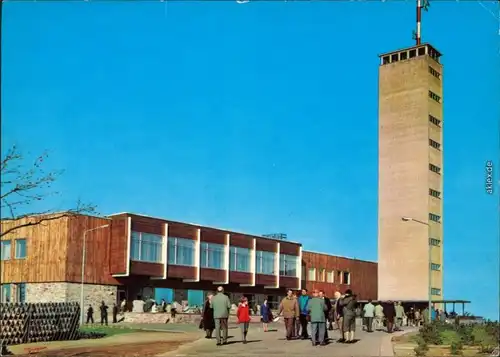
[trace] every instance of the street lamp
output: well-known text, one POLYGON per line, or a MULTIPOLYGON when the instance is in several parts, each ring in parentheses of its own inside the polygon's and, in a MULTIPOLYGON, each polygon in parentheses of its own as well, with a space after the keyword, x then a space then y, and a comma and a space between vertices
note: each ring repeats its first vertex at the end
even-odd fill
POLYGON ((80 324, 83 325, 84 321, 84 279, 85 269, 86 247, 86 237, 87 233, 101 229, 103 229, 109 227, 109 223, 105 225, 99 226, 94 228, 85 230, 83 233, 83 241, 82 254, 81 275, 81 290, 80 294, 81 294, 80 298, 81 300, 80 304, 81 309, 80 324))
MULTIPOLYGON (((430 242, 429 243, 428 238, 427 236, 428 254, 428 314, 429 322, 432 322, 432 286, 431 282, 432 274, 431 266, 432 262, 432 248, 430 242)), ((425 225, 429 228, 429 223, 416 219, 409 217, 402 217, 402 220, 406 222, 414 222, 425 225)))

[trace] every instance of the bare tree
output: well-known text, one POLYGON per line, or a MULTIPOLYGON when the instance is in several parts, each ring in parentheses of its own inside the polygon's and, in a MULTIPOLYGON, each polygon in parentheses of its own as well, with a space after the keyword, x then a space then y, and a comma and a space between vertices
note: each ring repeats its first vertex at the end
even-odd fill
POLYGON ((43 168, 44 161, 49 157, 46 152, 36 158, 32 165, 26 165, 25 158, 18 150, 16 146, 12 146, 2 158, 1 165, 1 206, 2 221, 7 220, 11 222, 0 234, 1 237, 19 229, 25 227, 38 225, 48 221, 56 220, 65 217, 70 217, 75 215, 95 212, 95 206, 83 203, 78 201, 75 207, 63 211, 59 211, 52 209, 37 211, 33 206, 50 196, 56 195, 59 193, 53 190, 52 186, 64 171, 59 170, 46 172, 43 168))

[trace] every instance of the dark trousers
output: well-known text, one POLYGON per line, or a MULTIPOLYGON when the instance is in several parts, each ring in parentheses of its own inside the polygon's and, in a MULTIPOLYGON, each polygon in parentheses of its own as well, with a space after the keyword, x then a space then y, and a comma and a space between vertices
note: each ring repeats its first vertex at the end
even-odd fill
POLYGON ((307 325, 308 327, 307 315, 303 314, 301 314, 299 318, 299 320, 301 327, 301 337, 306 339, 308 338, 307 325))
POLYGON ((206 338, 210 338, 211 339, 213 334, 213 330, 211 329, 207 329, 205 330, 206 334, 206 338))
POLYGON ((286 337, 287 339, 291 339, 293 337, 295 326, 295 318, 286 318, 284 319, 285 323, 286 333, 286 337))
POLYGON ((117 313, 113 313, 113 323, 117 323, 117 313))
POLYGON ((93 325, 94 321, 93 315, 87 315, 87 322, 86 322, 87 324, 92 323, 93 325))
POLYGON ((365 320, 366 318, 366 324, 368 333, 369 332, 373 332, 373 317, 366 317, 365 320))
POLYGON ((108 325, 108 318, 107 314, 102 314, 101 317, 101 325, 108 325))
POLYGON ((386 321, 387 329, 388 332, 391 333, 393 332, 394 322, 394 317, 387 317, 386 321))
POLYGON ((301 325, 300 318, 296 318, 295 321, 295 326, 294 337, 299 337, 300 335, 301 325))

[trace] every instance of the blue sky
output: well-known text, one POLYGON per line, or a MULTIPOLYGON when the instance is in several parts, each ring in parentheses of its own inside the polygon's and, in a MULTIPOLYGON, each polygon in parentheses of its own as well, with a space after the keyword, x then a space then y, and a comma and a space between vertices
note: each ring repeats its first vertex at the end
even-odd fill
MULTIPOLYGON (((377 260, 377 98, 378 54, 411 45, 415 13, 413 2, 250 3, 242 6, 234 2, 154 3, 129 2, 103 3, 4 3, 2 50, 2 150, 13 143, 35 155, 47 149, 52 153, 48 166, 67 170, 57 187, 64 195, 46 202, 48 207, 64 208, 79 197, 97 204, 101 214, 129 211, 255 233, 286 232, 290 239, 303 242, 306 249, 372 260, 377 260)), ((498 318, 499 244, 498 194, 485 194, 485 162, 493 159, 498 180, 500 95, 500 64, 498 28, 494 18, 476 2, 435 2, 424 16, 423 41, 431 43, 443 53, 445 92, 445 297, 471 299, 473 312, 492 318, 498 318)))

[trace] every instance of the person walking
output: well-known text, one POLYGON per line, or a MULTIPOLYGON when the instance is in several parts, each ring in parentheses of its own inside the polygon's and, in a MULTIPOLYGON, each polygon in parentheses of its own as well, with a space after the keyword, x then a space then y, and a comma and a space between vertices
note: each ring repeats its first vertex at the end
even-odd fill
POLYGON ((402 330, 403 324, 403 322, 405 315, 404 309, 401 303, 402 302, 397 302, 395 306, 396 318, 396 323, 397 321, 396 327, 396 331, 402 330))
POLYGON ((294 332, 295 324, 295 320, 299 315, 299 309, 297 299, 293 295, 293 291, 290 289, 287 290, 287 295, 281 302, 279 308, 279 315, 283 315, 285 323, 286 333, 286 340, 291 340, 294 332))
POLYGON ((213 334, 213 330, 215 329, 214 312, 213 308, 210 305, 213 294, 209 293, 206 300, 205 301, 203 311, 202 320, 203 328, 206 334, 205 338, 207 339, 211 339, 213 334))
POLYGON ((248 303, 248 299, 246 297, 242 297, 238 306, 237 312, 236 312, 238 323, 240 326, 243 345, 247 343, 247 339, 246 339, 251 318, 250 317, 250 312, 248 303))
POLYGON ((87 322, 85 323, 90 324, 88 323, 94 324, 94 319, 93 315, 94 311, 92 305, 89 305, 88 309, 87 310, 87 322))
POLYGON ((364 317, 366 320, 367 331, 370 333, 373 332, 373 321, 375 314, 375 307, 372 303, 372 299, 369 299, 367 304, 363 307, 364 317))
POLYGON ((393 333, 394 321, 396 314, 395 306, 393 302, 389 301, 383 305, 383 312, 386 319, 387 331, 389 333, 393 333))
POLYGON ((101 321, 101 325, 105 325, 108 326, 108 306, 104 303, 106 302, 102 301, 100 307, 100 313, 101 321))
POLYGON ((217 340, 216 345, 219 346, 227 344, 228 334, 228 324, 229 312, 231 308, 231 304, 228 296, 224 294, 224 290, 222 286, 217 287, 217 293, 210 301, 210 306, 213 310, 214 318, 215 322, 216 340, 217 340))
POLYGON ((342 296, 339 291, 335 292, 334 296, 336 300, 334 307, 335 309, 335 320, 338 327, 340 333, 340 337, 338 341, 339 342, 344 342, 343 318, 343 308, 340 304, 340 300, 342 299, 342 296))
POLYGON ((329 315, 332 308, 332 305, 330 299, 327 297, 326 296, 323 290, 320 290, 319 293, 319 297, 323 299, 325 303, 326 309, 324 313, 325 315, 325 332, 324 341, 327 342, 328 342, 329 338, 328 333, 328 329, 326 328, 326 324, 328 320, 329 315))
POLYGON ((300 339, 305 340, 309 338, 307 329, 308 323, 308 313, 307 308, 310 298, 308 294, 308 290, 306 289, 302 289, 300 297, 298 298, 299 310, 299 321, 301 326, 301 330, 300 339))
POLYGON ((383 307, 381 303, 379 302, 377 302, 374 309, 375 323, 375 329, 378 330, 376 331, 383 330, 383 324, 384 316, 383 307))
POLYGON ((308 310, 310 318, 311 326, 311 340, 313 346, 319 345, 324 346, 326 343, 325 339, 326 323, 325 313, 327 309, 324 298, 321 297, 318 290, 314 290, 312 299, 309 300, 308 305, 308 310))
POLYGON ((268 324, 273 321, 272 320, 272 315, 271 310, 268 304, 268 300, 266 298, 260 308, 261 317, 261 321, 263 325, 263 330, 264 332, 268 332, 268 324))
POLYGON ((116 303, 113 304, 112 313, 112 321, 115 325, 118 322, 117 319, 118 314, 119 310, 119 309, 116 303))
POLYGON ((356 325, 356 311, 357 303, 356 296, 352 294, 352 290, 348 289, 345 293, 343 299, 342 297, 340 301, 340 305, 343 309, 343 323, 344 343, 353 343, 356 325))

